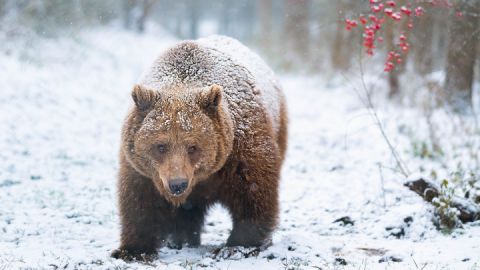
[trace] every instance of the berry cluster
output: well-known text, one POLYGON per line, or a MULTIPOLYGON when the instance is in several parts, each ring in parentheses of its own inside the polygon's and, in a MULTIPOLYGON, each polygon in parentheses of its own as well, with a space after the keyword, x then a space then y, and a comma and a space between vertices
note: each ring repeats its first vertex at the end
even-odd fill
MULTIPOLYGON (((352 30, 360 25, 363 30, 363 45, 368 55, 373 56, 377 42, 383 42, 383 38, 379 34, 387 20, 391 20, 395 23, 401 23, 405 20, 407 20, 406 28, 401 33, 396 44, 396 49, 389 52, 385 64, 384 71, 389 72, 393 70, 397 64, 401 64, 410 47, 407 37, 409 33, 414 26, 413 21, 414 17, 421 17, 425 12, 424 8, 418 4, 426 1, 415 0, 408 3, 406 5, 398 6, 396 1, 390 0, 369 0, 371 13, 367 15, 360 15, 358 21, 354 19, 346 19, 345 24, 346 30, 352 30)), ((429 3, 435 6, 442 6, 451 7, 449 0, 430 0, 429 3)))

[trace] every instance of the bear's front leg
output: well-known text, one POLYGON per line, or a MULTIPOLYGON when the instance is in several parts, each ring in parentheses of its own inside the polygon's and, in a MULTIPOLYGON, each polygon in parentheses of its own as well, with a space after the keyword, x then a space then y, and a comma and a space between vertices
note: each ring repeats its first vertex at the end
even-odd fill
POLYGON ((138 260, 144 260, 150 258, 155 255, 157 248, 164 236, 165 227, 162 226, 160 218, 169 212, 163 208, 167 207, 167 203, 160 196, 157 190, 154 186, 151 180, 137 173, 121 156, 118 189, 119 202, 121 225, 121 243, 119 248, 111 253, 112 257, 127 260, 137 259, 138 260))
POLYGON ((278 188, 279 174, 278 169, 275 163, 275 159, 266 161, 267 163, 259 167, 259 157, 256 162, 250 161, 249 163, 239 162, 235 174, 229 181, 236 181, 236 183, 226 185, 233 189, 223 193, 226 195, 222 200, 230 210, 233 220, 233 228, 227 242, 227 246, 240 246, 249 247, 253 246, 268 247, 271 243, 271 234, 277 224, 278 210, 278 188))

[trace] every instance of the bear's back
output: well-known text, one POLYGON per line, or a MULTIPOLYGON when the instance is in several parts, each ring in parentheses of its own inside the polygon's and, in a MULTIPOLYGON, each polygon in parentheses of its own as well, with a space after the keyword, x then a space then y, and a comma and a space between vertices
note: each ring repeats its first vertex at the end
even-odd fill
POLYGON ((280 112, 280 100, 282 96, 279 85, 273 73, 261 58, 235 39, 223 36, 213 36, 191 41, 184 41, 171 48, 158 58, 143 77, 141 84, 161 92, 167 89, 187 89, 197 87, 203 87, 215 84, 221 85, 224 91, 224 95, 238 132, 242 132, 249 129, 250 124, 258 114, 260 108, 271 121, 274 129, 278 131, 280 112))
POLYGON ((278 128, 280 109, 280 101, 282 93, 280 85, 273 72, 261 58, 255 53, 235 39, 224 36, 217 35, 197 40, 201 45, 223 53, 231 58, 233 62, 245 67, 251 74, 253 76, 255 91, 254 93, 259 96, 261 102, 266 111, 272 119, 272 122, 275 128, 278 128))

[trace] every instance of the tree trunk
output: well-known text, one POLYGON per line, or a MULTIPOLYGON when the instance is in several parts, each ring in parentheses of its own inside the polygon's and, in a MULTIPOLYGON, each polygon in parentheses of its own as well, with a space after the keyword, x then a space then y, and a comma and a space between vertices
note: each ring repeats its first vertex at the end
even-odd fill
MULTIPOLYGON (((399 76, 400 72, 398 68, 399 67, 396 67, 388 73, 388 78, 389 90, 388 94, 389 98, 393 98, 399 95, 400 91, 399 80, 399 76)), ((384 37, 387 53, 396 50, 395 41, 395 27, 396 25, 390 20, 389 19, 386 23, 385 28, 385 39, 384 37)))
POLYGON ((238 37, 242 40, 246 40, 251 39, 254 34, 255 21, 255 16, 254 12, 252 12, 255 8, 255 4, 251 1, 242 1, 242 4, 239 10, 239 13, 240 19, 244 21, 241 25, 242 25, 242 30, 240 31, 241 35, 238 37))
POLYGON ((434 18, 434 22, 432 26, 431 40, 432 44, 432 49, 431 53, 434 57, 432 59, 432 63, 433 69, 439 70, 443 70, 446 65, 446 61, 448 37, 448 22, 447 18, 449 17, 449 9, 436 9, 431 11, 434 18))
POLYGON ((124 28, 127 29, 131 29, 132 24, 133 20, 133 8, 134 10, 135 1, 133 0, 124 0, 123 3, 123 13, 124 11, 123 18, 124 28))
POLYGON ((5 7, 6 5, 6 1, 4 0, 0 0, 0 18, 2 18, 6 13, 5 7))
POLYGON ((415 69, 419 74, 424 75, 428 74, 433 72, 433 61, 434 55, 433 44, 433 35, 434 29, 438 23, 435 14, 432 14, 433 10, 432 12, 426 12, 424 15, 417 19, 418 20, 417 25, 414 29, 412 35, 412 52, 414 56, 415 69))
MULTIPOLYGON (((343 21, 337 22, 337 26, 335 32, 335 36, 334 40, 332 44, 331 53, 331 65, 334 70, 344 70, 348 66, 344 52, 343 48, 345 43, 345 38, 346 32, 343 21)), ((340 0, 336 2, 336 15, 337 13, 341 19, 341 14, 344 14, 346 7, 344 0, 340 0)))
POLYGON ((472 103, 472 93, 474 74, 474 69, 476 57, 476 48, 479 37, 479 19, 480 3, 476 0, 463 0, 459 7, 463 15, 458 16, 455 11, 451 11, 451 24, 448 48, 447 64, 446 69, 445 96, 447 103, 451 106, 453 111, 460 113, 466 113, 471 109, 472 103))
POLYGON ((231 35, 231 23, 233 15, 232 13, 233 5, 236 3, 226 2, 228 1, 223 1, 222 0, 221 5, 220 23, 219 30, 220 34, 227 35, 231 35))
POLYGON ((189 38, 196 39, 198 36, 198 29, 199 13, 199 9, 198 0, 191 0, 189 6, 189 15, 190 19, 189 24, 189 38))
POLYGON ((145 29, 145 23, 152 8, 154 3, 154 0, 142 0, 140 4, 140 11, 141 11, 140 15, 137 20, 136 25, 137 30, 139 33, 143 33, 145 29))
MULTIPOLYGON (((332 44, 331 51, 331 65, 334 70, 339 70, 343 71, 347 70, 350 66, 352 58, 355 52, 353 48, 354 48, 356 43, 362 41, 357 38, 361 36, 356 35, 355 31, 347 31, 344 24, 343 20, 337 23, 336 27, 334 40, 332 44)), ((346 0, 336 1, 336 13, 339 18, 345 18, 347 11, 354 12, 360 8, 357 2, 345 1, 346 0)))
POLYGON ((286 0, 286 12, 285 29, 286 35, 285 39, 287 42, 287 53, 292 55, 295 58, 290 60, 288 64, 291 65, 299 61, 302 63, 306 60, 309 54, 309 48, 310 40, 308 19, 309 17, 309 0, 286 0))
MULTIPOLYGON (((388 73, 389 90, 388 94, 389 98, 396 98, 400 96, 401 92, 401 88, 399 76, 406 71, 406 63, 408 59, 408 53, 401 53, 400 48, 397 46, 400 41, 399 38, 402 33, 406 36, 408 41, 410 38, 407 34, 408 32, 406 31, 408 22, 409 21, 405 20, 400 24, 396 23, 389 18, 387 20, 385 32, 385 40, 386 44, 387 52, 394 51, 402 55, 401 63, 396 62, 393 70, 388 73)), ((397 2, 397 4, 402 5, 406 4, 406 0, 402 0, 397 2)))
POLYGON ((273 6, 273 0, 258 0, 257 3, 258 28, 258 39, 262 48, 265 49, 269 48, 273 43, 271 39, 272 38, 273 28, 272 24, 273 20, 273 14, 272 10, 273 6))
POLYGON ((184 30, 184 26, 186 22, 187 22, 185 12, 186 14, 186 5, 185 1, 178 1, 174 2, 166 1, 167 2, 171 5, 170 9, 175 10, 174 15, 173 13, 174 18, 170 20, 172 20, 173 26, 172 28, 175 35, 176 36, 180 38, 184 38, 186 36, 184 30))

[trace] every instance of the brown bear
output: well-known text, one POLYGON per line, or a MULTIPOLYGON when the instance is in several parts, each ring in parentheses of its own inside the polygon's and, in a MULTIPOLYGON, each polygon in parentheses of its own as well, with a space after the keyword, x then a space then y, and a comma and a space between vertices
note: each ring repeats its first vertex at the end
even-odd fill
POLYGON ((118 186, 121 226, 121 245, 111 255, 116 258, 131 259, 155 254, 158 247, 165 244, 181 249, 182 245, 198 246, 206 212, 212 204, 219 202, 229 210, 233 221, 233 227, 226 246, 265 246, 271 242, 271 234, 276 225, 278 216, 278 187, 281 168, 285 153, 287 140, 287 111, 284 97, 273 73, 259 57, 233 38, 214 36, 208 38, 181 42, 162 54, 134 88, 132 94, 134 104, 123 125, 118 186))

